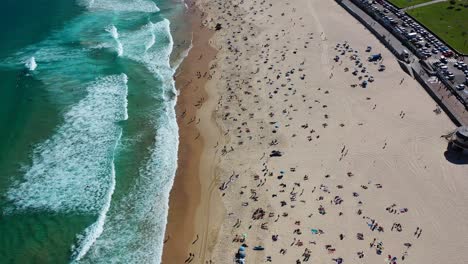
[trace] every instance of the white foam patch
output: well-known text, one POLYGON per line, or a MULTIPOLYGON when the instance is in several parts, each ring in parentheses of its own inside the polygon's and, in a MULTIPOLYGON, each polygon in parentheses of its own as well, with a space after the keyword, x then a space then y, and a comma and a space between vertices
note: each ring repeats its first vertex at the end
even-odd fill
POLYGON ((106 30, 107 31, 109 32, 116 43, 116 50, 117 54, 119 57, 122 56, 123 52, 123 46, 119 39, 119 34, 117 28, 113 25, 111 25, 107 27, 106 30))
MULTIPOLYGON (((139 171, 139 176, 137 181, 126 196, 118 201, 114 201, 102 233, 84 257, 79 259, 75 258, 74 263, 161 263, 161 258, 168 211, 169 193, 172 187, 177 164, 178 138, 178 130, 174 108, 176 103, 176 99, 164 101, 164 105, 154 114, 158 121, 154 128, 156 132, 155 145, 150 148, 150 154, 139 171)), ((163 82, 163 94, 155 94, 156 99, 164 97, 164 92, 175 91, 174 82, 172 76, 174 72, 169 63, 173 45, 172 37, 170 33, 168 20, 164 20, 155 24, 149 23, 136 32, 121 32, 119 37, 126 49, 123 56, 143 64, 163 82), (147 43, 151 42, 152 36, 155 36, 155 42, 149 49, 147 43)))
POLYGON ((113 45, 108 43, 98 43, 100 44, 96 44, 89 47, 91 49, 109 49, 113 48, 113 45))
POLYGON ((174 63, 172 67, 173 67, 174 71, 177 71, 178 67, 179 68, 183 61, 188 55, 190 51, 193 47, 193 32, 192 34, 189 47, 181 52, 181 53, 178 58, 174 63))
POLYGON ((53 99, 60 103, 63 96, 57 96, 57 91, 74 89, 74 91, 81 90, 87 88, 83 85, 92 82, 98 76, 100 76, 99 72, 107 67, 99 57, 95 57, 92 50, 109 46, 112 48, 116 46, 114 41, 109 41, 109 34, 101 29, 109 24, 108 19, 112 15, 101 13, 91 16, 89 12, 86 12, 67 23, 61 30, 53 32, 49 37, 38 43, 25 47, 13 55, 0 60, 0 66, 3 67, 23 69, 31 65, 31 58, 40 63, 41 74, 34 77, 43 83, 45 88, 54 93, 53 99))
POLYGON ((156 42, 156 37, 154 33, 155 32, 151 32, 151 36, 150 38, 145 45, 145 52, 147 52, 150 48, 154 47, 153 46, 156 42))
POLYGON ((37 64, 35 58, 35 57, 31 57, 25 62, 25 66, 29 71, 33 71, 37 68, 37 64))
MULTIPOLYGON (((78 260, 84 257, 102 233, 104 229, 104 226, 108 211, 109 211, 112 199, 112 195, 115 189, 115 183, 116 185, 115 176, 115 171, 114 158, 113 156, 111 166, 111 171, 112 173, 110 186, 105 198, 105 202, 98 217, 97 221, 87 228, 85 230, 82 234, 78 236, 78 247, 74 248, 72 258, 78 260)), ((117 144, 120 140, 118 140, 115 146, 114 151, 114 155, 116 150, 117 144)), ((118 139, 122 136, 121 132, 118 139)))
MULTIPOLYGON (((163 81, 165 88, 170 87, 171 91, 174 95, 176 93, 173 82, 173 75, 175 71, 170 67, 170 58, 174 45, 170 30, 170 24, 169 20, 165 19, 156 23, 150 22, 136 31, 124 34, 122 32, 120 39, 125 47, 131 47, 131 49, 127 49, 123 56, 142 64, 159 79, 163 81), (154 37, 157 41, 151 45, 151 49, 147 47, 147 43, 151 42, 154 37)), ((173 98, 165 98, 165 100, 169 100, 173 98)), ((167 89, 162 89, 166 92, 167 92, 167 89)))
POLYGON ((80 0, 79 3, 87 8, 92 11, 106 10, 110 11, 125 12, 139 12, 152 13, 159 12, 160 10, 155 3, 149 0, 80 0))
POLYGON ((124 46, 133 47, 124 56, 128 58, 144 64, 151 72, 155 74, 159 73, 162 67, 169 67, 170 54, 171 54, 173 47, 173 42, 170 31, 170 24, 169 20, 165 19, 157 23, 150 22, 134 32, 122 33, 121 40, 124 46))
POLYGON ((78 212, 99 214, 107 200, 113 181, 113 156, 114 148, 120 136, 121 129, 117 122, 127 119, 127 78, 125 74, 102 77, 87 88, 88 95, 72 107, 64 116, 64 122, 49 139, 33 148, 32 163, 25 172, 23 181, 15 184, 8 190, 7 197, 15 206, 17 210, 37 209, 58 212, 78 212))
POLYGON ((81 260, 75 259, 74 263, 140 263, 157 264, 161 263, 161 257, 168 209, 169 193, 172 187, 177 163, 178 131, 174 111, 167 108, 168 112, 161 120, 162 125, 157 128, 156 143, 149 158, 139 172, 139 179, 130 192, 125 198, 117 202, 106 221, 102 235, 96 240, 93 246, 81 260))

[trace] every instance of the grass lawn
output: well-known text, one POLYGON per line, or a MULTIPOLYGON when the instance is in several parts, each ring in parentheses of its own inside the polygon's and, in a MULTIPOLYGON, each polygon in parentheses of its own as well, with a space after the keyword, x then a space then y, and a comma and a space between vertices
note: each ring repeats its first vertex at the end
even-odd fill
POLYGON ((432 31, 452 47, 461 53, 468 54, 468 1, 464 0, 457 0, 455 5, 452 5, 447 1, 413 9, 407 11, 409 15, 410 15, 432 31))
POLYGON ((389 2, 390 2, 396 6, 400 8, 403 8, 419 4, 431 1, 433 0, 389 0, 389 2))

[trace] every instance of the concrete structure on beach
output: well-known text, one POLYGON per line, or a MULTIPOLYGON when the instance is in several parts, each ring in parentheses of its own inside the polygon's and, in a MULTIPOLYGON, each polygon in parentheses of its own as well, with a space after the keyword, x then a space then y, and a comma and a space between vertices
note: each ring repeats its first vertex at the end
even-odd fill
POLYGON ((453 149, 462 151, 468 153, 468 126, 461 126, 454 132, 451 139, 452 147, 453 149))

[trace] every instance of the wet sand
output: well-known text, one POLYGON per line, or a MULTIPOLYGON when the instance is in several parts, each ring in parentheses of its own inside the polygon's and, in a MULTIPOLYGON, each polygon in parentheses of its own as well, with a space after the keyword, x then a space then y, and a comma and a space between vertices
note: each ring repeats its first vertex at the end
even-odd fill
POLYGON ((170 207, 166 232, 163 259, 163 263, 183 263, 188 257, 188 249, 194 240, 195 216, 196 210, 199 206, 201 198, 200 176, 200 159, 204 145, 204 137, 200 135, 201 117, 198 111, 209 97, 204 88, 207 78, 205 74, 208 70, 209 62, 214 59, 216 51, 207 44, 213 33, 205 27, 201 27, 201 12, 192 6, 188 11, 187 18, 191 20, 193 33, 192 48, 176 73, 176 87, 180 93, 176 108, 180 140, 177 174, 170 195, 170 207))

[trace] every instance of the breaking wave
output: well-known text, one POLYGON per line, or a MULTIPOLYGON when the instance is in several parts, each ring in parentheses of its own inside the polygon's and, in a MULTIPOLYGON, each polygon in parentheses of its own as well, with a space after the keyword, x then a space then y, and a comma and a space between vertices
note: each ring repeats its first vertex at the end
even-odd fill
POLYGON ((119 34, 116 27, 114 25, 110 25, 106 30, 107 31, 111 34, 112 38, 115 40, 116 44, 116 48, 117 54, 119 57, 122 56, 123 52, 123 46, 119 39, 119 34))
POLYGON ((99 213, 105 203, 107 194, 112 185, 112 159, 114 147, 122 130, 117 122, 128 119, 126 106, 127 88, 127 76, 123 74, 101 78, 87 88, 88 95, 69 110, 64 116, 64 124, 60 126, 52 137, 41 143, 34 148, 32 158, 32 165, 26 170, 23 181, 15 184, 7 193, 8 199, 14 203, 17 210, 45 210, 57 212, 70 212, 99 213))
POLYGON ((29 71, 33 71, 37 68, 37 64, 35 58, 33 57, 31 57, 26 61, 25 66, 29 71))

